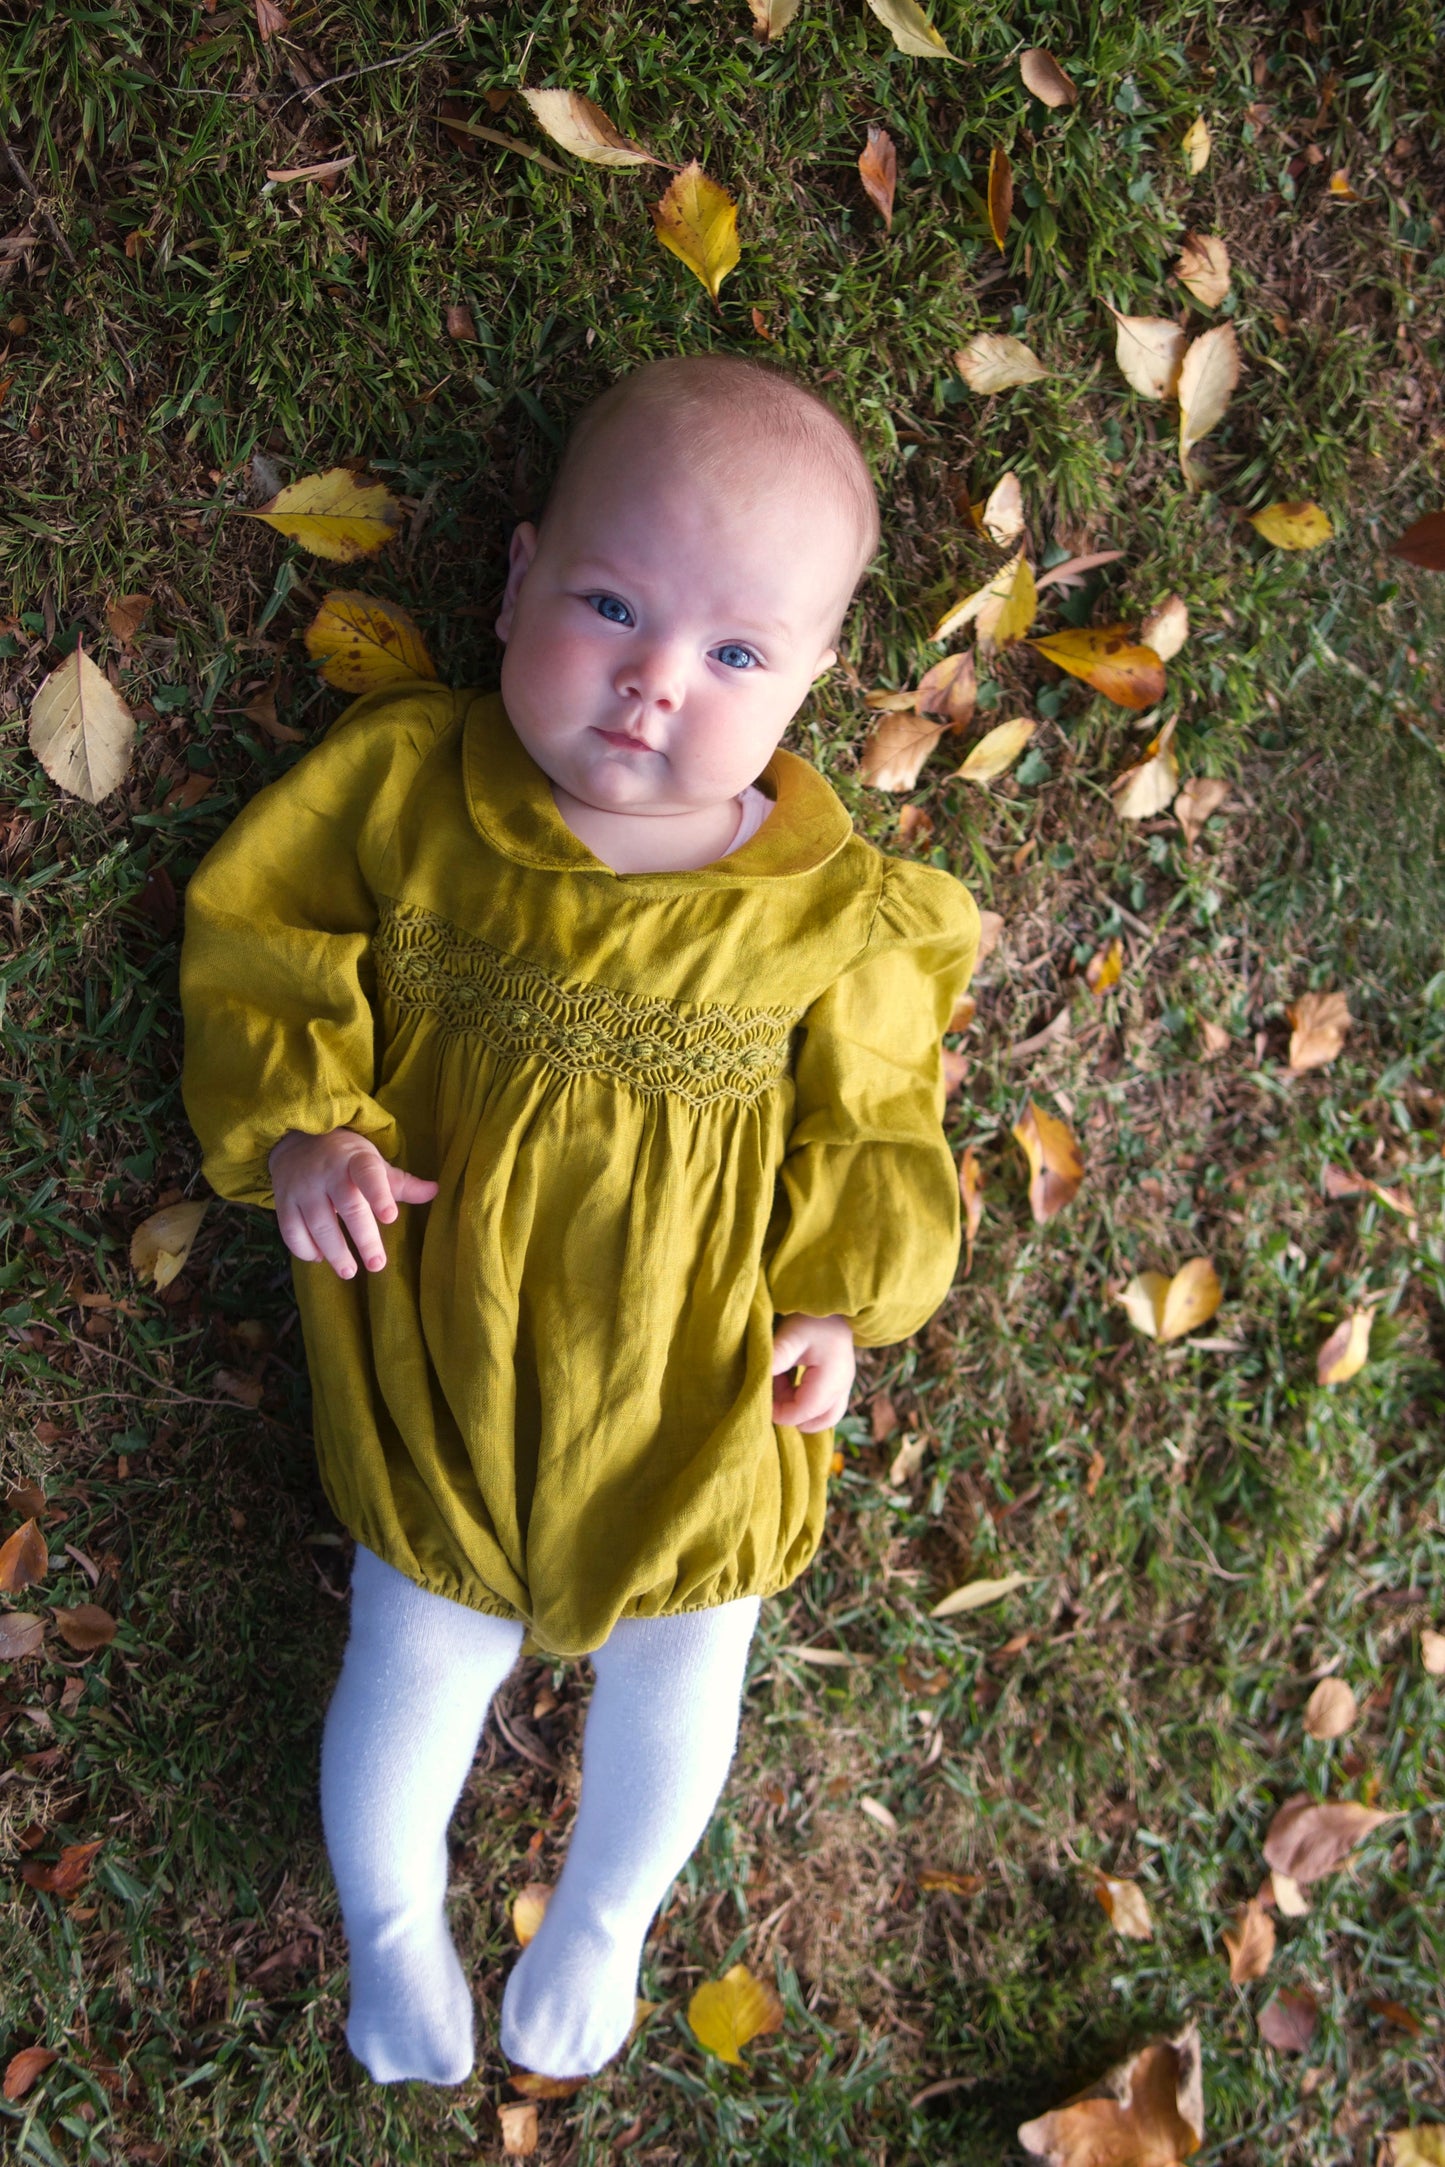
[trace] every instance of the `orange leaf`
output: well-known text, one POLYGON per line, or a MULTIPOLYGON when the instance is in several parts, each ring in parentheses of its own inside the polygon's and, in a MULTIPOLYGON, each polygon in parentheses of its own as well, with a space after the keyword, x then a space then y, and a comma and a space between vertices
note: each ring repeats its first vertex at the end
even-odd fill
POLYGON ((6 2066, 3 2083, 3 2097, 11 2101, 18 2100, 28 2092, 40 2074, 59 2058, 58 2050, 32 2045, 16 2053, 6 2066))
POLYGON ((1171 2040, 1154 2040, 1113 2068, 1098 2082, 1045 2115, 1019 2128, 1019 2140, 1029 2153, 1055 2167, 1175 2167, 1201 2146, 1204 2124, 1198 2031, 1192 2024, 1171 2040))
POLYGON ((897 153, 892 139, 884 128, 869 124, 866 145, 858 160, 860 177, 867 193, 884 218, 885 227, 891 229, 897 171, 897 153))
POLYGON ((102 1847, 103 1839, 63 1847, 58 1860, 52 1866, 30 1861, 23 1863, 20 1869, 21 1878, 29 1885, 46 1893, 64 1896, 74 1894, 87 1880, 96 1855, 102 1847))
POLYGON ((1426 569, 1445 570, 1445 511, 1428 514, 1419 519, 1389 546, 1389 553, 1426 569))
POLYGON ((1152 649, 1134 644, 1129 628, 1123 624, 1094 629, 1072 630, 1028 642, 1032 647, 1068 673, 1077 676, 1116 704, 1141 711, 1163 697, 1165 686, 1164 666, 1152 649))
POLYGON ((1223 1942, 1229 1954, 1231 1983, 1238 1984, 1264 1976, 1275 1953, 1276 1933, 1274 1923, 1257 1899, 1253 1899, 1237 1910, 1234 1930, 1224 1929, 1223 1942))
POLYGON ((1020 55, 1020 71, 1025 87, 1046 106, 1055 109, 1076 104, 1078 95, 1076 87, 1051 53, 1045 49, 1029 48, 1020 55))
POLYGON ((1029 1100, 1012 1132, 1028 1159, 1031 1175, 1029 1195, 1032 1214, 1037 1224, 1044 1224, 1074 1200, 1084 1177, 1084 1163, 1075 1137, 1066 1124, 1029 1100))
POLYGON ((32 1518, 25 1521, 0 1547, 0 1593, 13 1594, 45 1576, 49 1567, 48 1549, 36 1520, 32 1518))
POLYGON ((1011 165, 1006 153, 1000 145, 995 145, 991 153, 988 178, 988 211, 990 227, 996 243, 1001 251, 1005 249, 1005 235, 1012 215, 1013 189, 1011 165))

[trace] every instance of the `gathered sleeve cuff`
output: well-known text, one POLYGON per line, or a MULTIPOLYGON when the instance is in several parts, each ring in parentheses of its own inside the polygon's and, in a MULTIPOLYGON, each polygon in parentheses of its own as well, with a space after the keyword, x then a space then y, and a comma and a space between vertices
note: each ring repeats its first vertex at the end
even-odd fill
POLYGON ((185 890, 180 980, 184 1041, 181 1087, 186 1114, 202 1147, 201 1173, 223 1198, 276 1209, 267 1155, 288 1129, 316 1135, 349 1126, 392 1157, 399 1143, 395 1120, 376 1099, 376 993, 372 941, 378 915, 375 876, 419 758, 452 712, 452 693, 436 685, 380 691, 354 703, 316 746, 246 805, 196 869, 185 890))
POLYGON ((966 886, 940 869, 889 857, 868 944, 859 959, 812 1004, 803 1019, 804 1040, 795 1060, 794 1121, 777 1181, 765 1261, 775 1312, 847 1316, 859 1346, 888 1346, 914 1334, 939 1308, 954 1278, 962 1233, 957 1172, 943 1128, 942 1036, 972 974, 979 942, 979 912, 966 886))

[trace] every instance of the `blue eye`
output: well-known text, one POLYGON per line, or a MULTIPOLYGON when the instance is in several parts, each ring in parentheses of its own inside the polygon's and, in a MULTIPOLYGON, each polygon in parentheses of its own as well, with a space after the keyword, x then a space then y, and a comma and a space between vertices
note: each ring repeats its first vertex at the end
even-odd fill
POLYGON ((599 594, 587 598, 596 611, 606 621, 618 624, 631 624, 631 613, 626 604, 617 597, 609 594, 599 594))
POLYGON ((745 670, 755 665, 757 660, 750 650, 737 643, 726 643, 717 650, 718 659, 731 669, 745 670))

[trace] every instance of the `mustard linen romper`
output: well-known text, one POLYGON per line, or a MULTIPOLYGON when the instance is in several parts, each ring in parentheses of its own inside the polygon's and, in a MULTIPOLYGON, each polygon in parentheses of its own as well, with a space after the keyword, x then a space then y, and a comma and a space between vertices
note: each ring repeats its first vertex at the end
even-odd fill
POLYGON ((343 1282, 328 1261, 291 1264, 312 1386, 319 1469, 329 1503, 351 1534, 421 1588, 529 1626, 529 1646, 567 1657, 599 1647, 619 1617, 658 1617, 776 1592, 803 1571, 820 1542, 834 1432, 804 1433, 771 1420, 774 1315, 844 1313, 862 1346, 890 1345, 920 1329, 948 1292, 958 1260, 961 1200, 942 1121, 941 1037, 975 962, 979 915, 967 888, 943 870, 886 856, 855 834, 847 808, 811 764, 779 747, 757 783, 776 802, 760 830, 733 853, 697 871, 615 873, 571 831, 497 696, 412 681, 356 700, 325 737, 242 810, 188 882, 180 979, 185 1029, 182 1092, 209 1184, 223 1197, 275 1210, 266 1157, 283 1132, 353 1127, 392 1163, 440 1185, 380 1230, 387 1266, 343 1282))

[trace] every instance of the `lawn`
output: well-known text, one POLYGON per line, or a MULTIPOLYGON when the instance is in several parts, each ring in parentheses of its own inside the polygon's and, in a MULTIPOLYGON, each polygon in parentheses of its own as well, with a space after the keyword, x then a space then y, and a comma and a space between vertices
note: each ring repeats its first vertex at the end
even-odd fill
POLYGON ((842 651, 785 742, 821 767, 872 841, 953 869, 1000 920, 946 1110, 955 1156, 974 1148, 987 1204, 970 1270, 914 1343, 862 1355, 825 1546, 808 1575, 764 1610, 725 1801, 650 1940, 642 1991, 659 2006, 621 2060, 572 2097, 540 2103, 536 2158, 549 2164, 1023 2162, 1017 2131, 1147 2041, 1198 2027, 1206 2120, 1198 2161, 1376 2166, 1385 2133, 1445 2117, 1445 1756, 1429 1634, 1445 1632, 1445 583, 1388 551, 1414 519, 1445 507, 1445 14, 1425 1, 930 10, 954 58, 906 55, 862 0, 808 0, 774 43, 755 37, 747 5, 298 5, 263 39, 253 5, 31 0, 0 53, 0 911, 1 1541, 37 1517, 50 1568, 0 1607, 46 1621, 39 1651, 0 1665, 0 2071, 31 2046, 57 2057, 0 2105, 17 2162, 436 2164, 503 2157, 497 2015, 518 1888, 556 1877, 574 1799, 588 1667, 526 1662, 505 1689, 453 1828, 454 1926, 479 1999, 479 2068, 460 2090, 371 2087, 344 2047, 345 1955, 315 1805, 319 1728, 344 1638, 348 1544, 319 1494, 288 1261, 269 1215, 213 1200, 183 1272, 161 1289, 129 1261, 133 1230, 164 1203, 206 1195, 180 1099, 177 964, 187 876, 236 812, 343 711, 299 637, 333 585, 408 608, 449 683, 492 685, 507 526, 536 507, 572 414, 622 370, 654 355, 714 348, 779 360, 849 413, 877 472, 885 533, 842 651), (953 779, 946 745, 902 791, 866 782, 867 691, 916 686, 940 614, 1003 561, 966 514, 1008 470, 1020 480, 1034 566, 1121 553, 1041 603, 1037 631, 1130 622, 1177 592, 1191 619, 1160 704, 1141 718, 1019 645, 980 658, 979 721, 1037 720, 1025 758, 988 791, 953 779), (668 171, 586 165, 547 139, 515 89, 575 88, 670 166, 694 160, 738 201, 741 256, 716 302, 652 231, 668 171), (1262 1845, 1279 1806, 1303 1792, 1392 1814, 1287 1917, 1265 1978, 1233 1985, 1223 1933, 1269 1880, 1262 1845), (1119 373, 1110 308, 1236 334, 1243 369, 1197 488, 1180 473, 1175 406, 1142 398, 1119 373), (139 721, 126 780, 97 806, 57 789, 28 743, 30 700, 80 640, 139 721), (363 566, 330 567, 241 512, 345 459, 404 500, 401 538, 363 566), (1171 718, 1180 773, 1230 785, 1193 844, 1171 812, 1125 821, 1108 787, 1171 718), (729 2068, 688 2029, 691 1992, 738 1961, 776 1986, 785 2018, 729 2068), (1210 1257, 1225 1297, 1202 1331, 1159 1344, 1117 1299, 1134 1275, 1210 1257), (1013 1129, 1028 1099, 1072 1126, 1086 1165, 1075 1199, 1039 1223, 1013 1129), (955 357, 982 332, 1023 338, 1050 373, 992 396, 969 390, 955 357), (1292 1071, 1290 1009, 1307 992, 1346 994, 1352 1023, 1334 1059, 1292 1071), (1186 232, 1221 236, 1233 271, 1221 306, 1196 303, 1172 276, 1186 232), (1282 499, 1323 505, 1335 532, 1308 553, 1272 547, 1246 516, 1282 499), (1366 1363, 1344 1383, 1317 1382, 1320 1345, 1362 1307, 1374 1311, 1366 1363), (857 173, 870 123, 899 150, 891 228, 857 173), (1347 1682, 1358 1713, 1338 1739, 1308 1736, 1303 1709, 1323 1676, 1347 1682), (1268 2045, 1259 2018, 1277 1989, 1316 2005, 1299 2051, 1268 2045), (1019 54, 1049 48, 1080 94, 1052 110, 1023 89, 1019 54), (1121 1936, 1096 1897, 1100 1874, 1138 1885, 1153 1936, 1121 1936), (91 1602, 119 1621, 108 1646, 74 1649, 54 1615, 91 1602), (1002 249, 988 228, 989 156, 1005 151, 1016 191, 1002 249), (933 1617, 951 1589, 1020 1574, 987 1608, 933 1617), (34 1886, 76 1845, 97 1845, 71 1891, 34 1886), (1123 975, 1096 995, 1085 970, 1118 937, 1123 975), (126 594, 151 598, 128 642, 107 613, 126 594), (1202 115, 1213 151, 1192 173, 1181 140, 1202 115), (351 157, 323 181, 266 177, 351 157))

